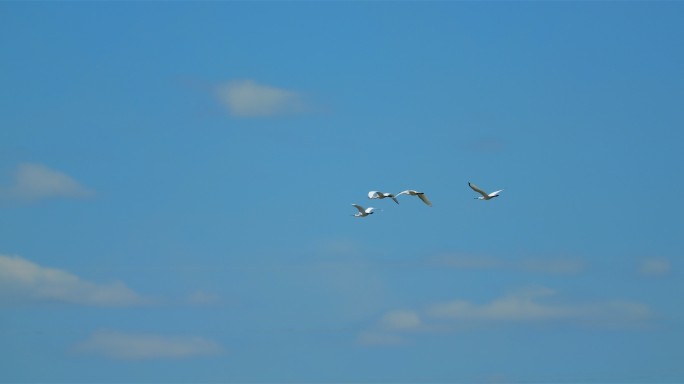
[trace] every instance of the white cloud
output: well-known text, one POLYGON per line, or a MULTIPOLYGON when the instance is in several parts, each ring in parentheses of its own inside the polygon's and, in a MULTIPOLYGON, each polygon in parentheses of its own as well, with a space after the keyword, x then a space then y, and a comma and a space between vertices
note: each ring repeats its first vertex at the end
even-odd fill
POLYGON ((79 352, 90 353, 116 359, 174 359, 187 358, 217 354, 223 352, 223 348, 214 341, 199 337, 187 336, 166 336, 151 334, 136 334, 107 331, 95 333, 74 348, 79 352))
POLYGON ((669 260, 662 258, 649 258, 642 261, 639 270, 642 275, 653 277, 662 276, 667 275, 671 270, 671 265, 669 260))
POLYGON ((624 301, 611 301, 594 303, 574 304, 559 304, 544 302, 544 298, 552 298, 557 293, 547 288, 539 287, 519 291, 502 297, 485 304, 479 305, 462 300, 436 304, 430 307, 427 312, 432 318, 465 321, 520 322, 531 321, 576 320, 594 322, 614 322, 618 323, 643 321, 651 316, 651 310, 646 306, 639 303, 624 301))
POLYGON ((554 295, 554 291, 544 288, 535 288, 526 290, 505 296, 483 305, 476 305, 464 300, 457 300, 449 302, 436 304, 429 308, 428 313, 432 318, 444 318, 458 320, 479 320, 512 321, 543 320, 573 317, 576 313, 576 308, 567 306, 543 304, 537 299, 554 295))
POLYGON ((35 200, 54 197, 58 197, 81 198, 91 196, 94 192, 85 187, 69 176, 61 172, 49 168, 41 164, 29 163, 23 163, 18 165, 15 174, 15 181, 8 187, 4 188, 0 188, 0 196, 7 198, 25 200, 35 200))
POLYGON ((614 300, 585 303, 557 303, 556 294, 553 290, 543 287, 536 287, 522 290, 505 295, 483 304, 479 304, 460 299, 432 304, 421 310, 397 310, 388 312, 380 318, 376 325, 360 333, 357 340, 360 344, 368 346, 388 346, 402 344, 407 334, 412 333, 439 332, 453 332, 457 330, 515 324, 519 325, 545 323, 569 326, 584 325, 620 327, 642 325, 654 315, 649 307, 642 303, 622 300, 614 300))
POLYGON ((99 284, 86 281, 66 271, 41 266, 23 258, 15 256, 0 255, 0 302, 60 302, 84 305, 103 306, 126 306, 143 304, 146 300, 122 283, 99 284))
POLYGON ((258 84, 250 80, 241 80, 232 82, 218 87, 217 94, 221 102, 228 107, 231 114, 238 117, 267 117, 291 114, 303 112, 306 108, 302 96, 297 92, 265 85, 258 84))

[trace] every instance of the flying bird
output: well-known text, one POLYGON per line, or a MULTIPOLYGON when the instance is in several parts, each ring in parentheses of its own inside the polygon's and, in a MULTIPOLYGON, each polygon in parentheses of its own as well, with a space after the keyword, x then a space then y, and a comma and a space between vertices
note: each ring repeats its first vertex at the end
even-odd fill
POLYGON ((365 209, 361 206, 357 204, 352 204, 359 212, 353 215, 356 217, 365 217, 369 215, 374 213, 375 208, 371 207, 365 209))
POLYGON ((368 194, 369 199, 378 199, 391 198, 395 203, 399 204, 398 200, 396 198, 393 194, 389 193, 385 193, 377 191, 370 191, 368 194))
POLYGON ((467 182, 471 189, 472 189, 476 192, 482 195, 481 197, 476 197, 476 199, 484 200, 488 200, 499 196, 499 193, 504 190, 503 189, 490 193, 489 194, 470 182, 467 182))
POLYGON ((423 192, 419 192, 414 190, 406 190, 401 192, 396 195, 397 197, 403 194, 405 194, 413 196, 418 196, 423 202, 429 206, 432 206, 432 204, 428 199, 423 192))

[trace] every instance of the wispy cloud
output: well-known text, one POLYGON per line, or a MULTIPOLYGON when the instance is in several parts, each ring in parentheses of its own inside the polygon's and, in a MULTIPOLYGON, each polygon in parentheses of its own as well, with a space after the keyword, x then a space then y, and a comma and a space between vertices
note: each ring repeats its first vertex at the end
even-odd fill
POLYGON ((494 300, 488 303, 479 305, 463 300, 458 300, 432 305, 425 313, 430 317, 436 319, 444 319, 464 321, 517 322, 540 321, 552 321, 559 320, 570 321, 577 320, 602 323, 609 322, 620 322, 620 323, 645 320, 651 316, 651 312, 648 307, 640 303, 616 300, 612 301, 594 303, 564 304, 549 302, 545 299, 551 298, 556 295, 555 291, 542 287, 537 287, 518 291, 494 300))
POLYGON ((214 341, 200 337, 188 336, 170 336, 140 333, 140 334, 109 331, 101 331, 93 334, 86 340, 76 346, 75 351, 103 356, 110 358, 135 360, 146 359, 180 359, 219 354, 223 352, 221 345, 214 341))
POLYGON ((577 273, 583 270, 585 265, 582 260, 574 258, 526 258, 511 260, 484 255, 454 254, 446 254, 431 259, 432 263, 437 265, 461 269, 504 269, 528 272, 556 274, 566 274, 577 273))
POLYGON ((0 197, 19 200, 36 200, 55 197, 74 198, 80 198, 92 196, 95 192, 83 186, 71 177, 64 173, 51 169, 44 165, 32 163, 23 163, 18 165, 13 183, 6 187, 0 187, 0 197))
POLYGON ((424 325, 418 312, 410 310, 393 310, 383 315, 376 326, 360 333, 355 341, 359 344, 366 346, 395 346, 404 344, 407 341, 403 334, 415 331, 421 331, 424 325))
POLYGON ((58 302, 96 306, 127 306, 143 304, 147 301, 120 281, 107 284, 100 284, 86 281, 73 274, 59 269, 44 267, 18 256, 0 255, 0 302, 13 303, 36 302, 58 302))
POLYGON ((649 258, 642 260, 639 271, 643 276, 655 277, 664 276, 670 273, 671 269, 671 265, 668 259, 661 258, 649 258))
POLYGON ((396 330, 409 330, 418 329, 421 325, 421 320, 417 312, 409 310, 395 310, 387 313, 383 316, 380 322, 383 329, 396 330))
POLYGON ((306 110, 306 105, 301 94, 294 91, 267 85, 259 84, 251 80, 240 80, 227 83, 218 87, 217 91, 217 95, 219 99, 228 109, 233 116, 246 118, 269 117, 295 114, 300 113, 306 110))
POLYGON ((408 334, 423 332, 452 332, 464 329, 483 328, 515 324, 519 325, 543 323, 569 326, 578 325, 611 326, 633 326, 642 325, 653 316, 651 309, 643 303, 624 300, 614 300, 583 303, 559 303, 555 298, 556 292, 546 287, 534 287, 520 290, 504 295, 489 302, 481 304, 462 299, 434 303, 420 310, 396 310, 388 312, 380 318, 374 326, 360 333, 357 339, 359 344, 371 346, 389 346, 403 344, 408 334))

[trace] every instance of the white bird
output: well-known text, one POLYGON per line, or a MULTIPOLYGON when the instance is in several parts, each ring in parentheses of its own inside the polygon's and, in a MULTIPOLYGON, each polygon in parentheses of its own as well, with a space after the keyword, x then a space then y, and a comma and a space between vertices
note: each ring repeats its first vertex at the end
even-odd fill
POLYGON ((476 197, 476 199, 484 200, 488 200, 499 196, 499 193, 504 190, 503 189, 490 193, 489 194, 470 182, 467 182, 471 189, 472 189, 476 192, 482 195, 481 197, 476 197))
POLYGON ((414 190, 406 190, 401 192, 396 195, 397 197, 403 194, 406 194, 414 196, 418 196, 423 202, 429 206, 432 206, 432 204, 428 199, 423 192, 419 192, 414 190))
POLYGON ((393 199, 395 203, 399 204, 398 200, 396 198, 393 194, 389 193, 385 193, 377 191, 370 191, 368 194, 369 199, 380 199, 389 198, 393 199))
POLYGON ((364 217, 374 213, 375 208, 371 207, 365 209, 361 206, 357 204, 352 204, 359 212, 353 215, 356 217, 364 217))

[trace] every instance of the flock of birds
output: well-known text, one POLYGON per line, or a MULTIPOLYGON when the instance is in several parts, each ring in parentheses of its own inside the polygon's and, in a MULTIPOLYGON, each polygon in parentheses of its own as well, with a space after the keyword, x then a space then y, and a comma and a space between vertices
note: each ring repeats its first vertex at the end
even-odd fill
MULTIPOLYGON (((397 197, 402 195, 417 196, 427 205, 431 207, 432 204, 425 194, 426 193, 413 190, 406 190, 394 195, 394 194, 377 191, 371 191, 367 194, 369 199, 380 199, 391 198, 395 203, 399 204, 397 197)), ((498 196, 503 190, 498 190, 494 192, 488 193, 478 187, 474 184, 468 182, 469 187, 481 195, 475 199, 484 200, 489 200, 498 196)), ((357 204, 352 204, 359 212, 353 215, 356 217, 365 217, 371 214, 373 214, 376 209, 372 207, 365 208, 357 204)))

